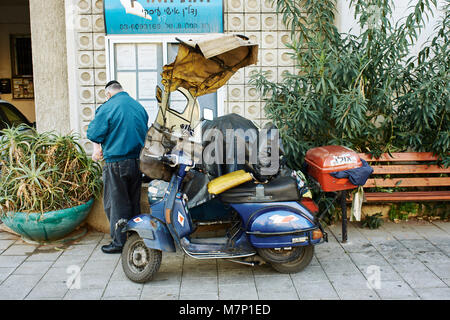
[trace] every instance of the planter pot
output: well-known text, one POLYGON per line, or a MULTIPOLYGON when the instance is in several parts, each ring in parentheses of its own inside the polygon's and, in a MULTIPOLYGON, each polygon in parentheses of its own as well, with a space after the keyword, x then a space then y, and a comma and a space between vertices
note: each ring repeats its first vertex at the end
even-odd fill
POLYGON ((94 202, 93 198, 86 203, 75 207, 54 211, 43 213, 8 212, 2 220, 5 225, 22 236, 31 240, 40 242, 60 239, 74 230, 87 216, 94 202))

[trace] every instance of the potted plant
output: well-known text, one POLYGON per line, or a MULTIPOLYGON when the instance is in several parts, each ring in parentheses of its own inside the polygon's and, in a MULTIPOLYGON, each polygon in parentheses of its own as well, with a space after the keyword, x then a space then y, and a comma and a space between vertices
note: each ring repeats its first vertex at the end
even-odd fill
POLYGON ((79 137, 75 134, 61 135, 47 132, 39 133, 34 129, 25 125, 0 130, 0 218, 6 226, 25 237, 35 241, 46 241, 59 239, 71 232, 85 219, 96 197, 100 195, 102 186, 100 165, 89 158, 77 141, 79 137))

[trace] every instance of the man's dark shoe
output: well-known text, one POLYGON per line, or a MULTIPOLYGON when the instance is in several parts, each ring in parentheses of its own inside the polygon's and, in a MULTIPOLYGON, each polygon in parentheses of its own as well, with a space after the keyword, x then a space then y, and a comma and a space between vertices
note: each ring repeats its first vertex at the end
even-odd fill
POLYGON ((109 254, 117 253, 121 253, 122 252, 122 248, 121 246, 117 246, 111 243, 108 245, 103 245, 101 248, 102 252, 109 254))

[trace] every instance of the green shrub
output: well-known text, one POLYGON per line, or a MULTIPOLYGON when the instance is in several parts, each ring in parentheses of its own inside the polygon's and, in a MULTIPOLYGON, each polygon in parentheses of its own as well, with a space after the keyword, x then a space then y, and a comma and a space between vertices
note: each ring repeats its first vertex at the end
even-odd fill
POLYGON ((280 130, 289 163, 292 168, 301 168, 306 151, 312 147, 330 144, 344 145, 357 151, 378 155, 384 152, 399 152, 408 150, 432 152, 439 155, 444 165, 450 165, 450 101, 449 97, 450 85, 449 77, 450 53, 449 49, 450 3, 443 8, 444 16, 440 22, 433 37, 420 52, 417 57, 411 57, 410 52, 430 14, 436 9, 436 0, 415 0, 411 14, 394 24, 391 19, 393 0, 351 0, 361 31, 360 35, 340 34, 334 24, 336 5, 335 0, 306 0, 302 1, 288 0, 276 0, 277 11, 283 15, 283 21, 291 29, 291 40, 288 47, 293 49, 298 73, 288 75, 279 83, 270 82, 263 73, 253 76, 250 83, 260 90, 266 103, 265 111, 267 116, 280 130))

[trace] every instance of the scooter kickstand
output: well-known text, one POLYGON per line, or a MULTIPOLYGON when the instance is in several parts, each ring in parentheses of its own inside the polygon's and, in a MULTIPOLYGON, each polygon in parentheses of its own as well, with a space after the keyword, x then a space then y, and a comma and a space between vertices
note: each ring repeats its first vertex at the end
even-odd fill
POLYGON ((259 265, 266 263, 263 259, 258 256, 254 256, 250 257, 246 257, 254 260, 252 261, 248 261, 233 259, 226 259, 229 261, 234 262, 240 264, 248 265, 253 267, 259 265))
POLYGON ((253 267, 258 263, 254 262, 249 262, 238 260, 230 259, 226 259, 229 261, 240 264, 248 265, 253 267))

